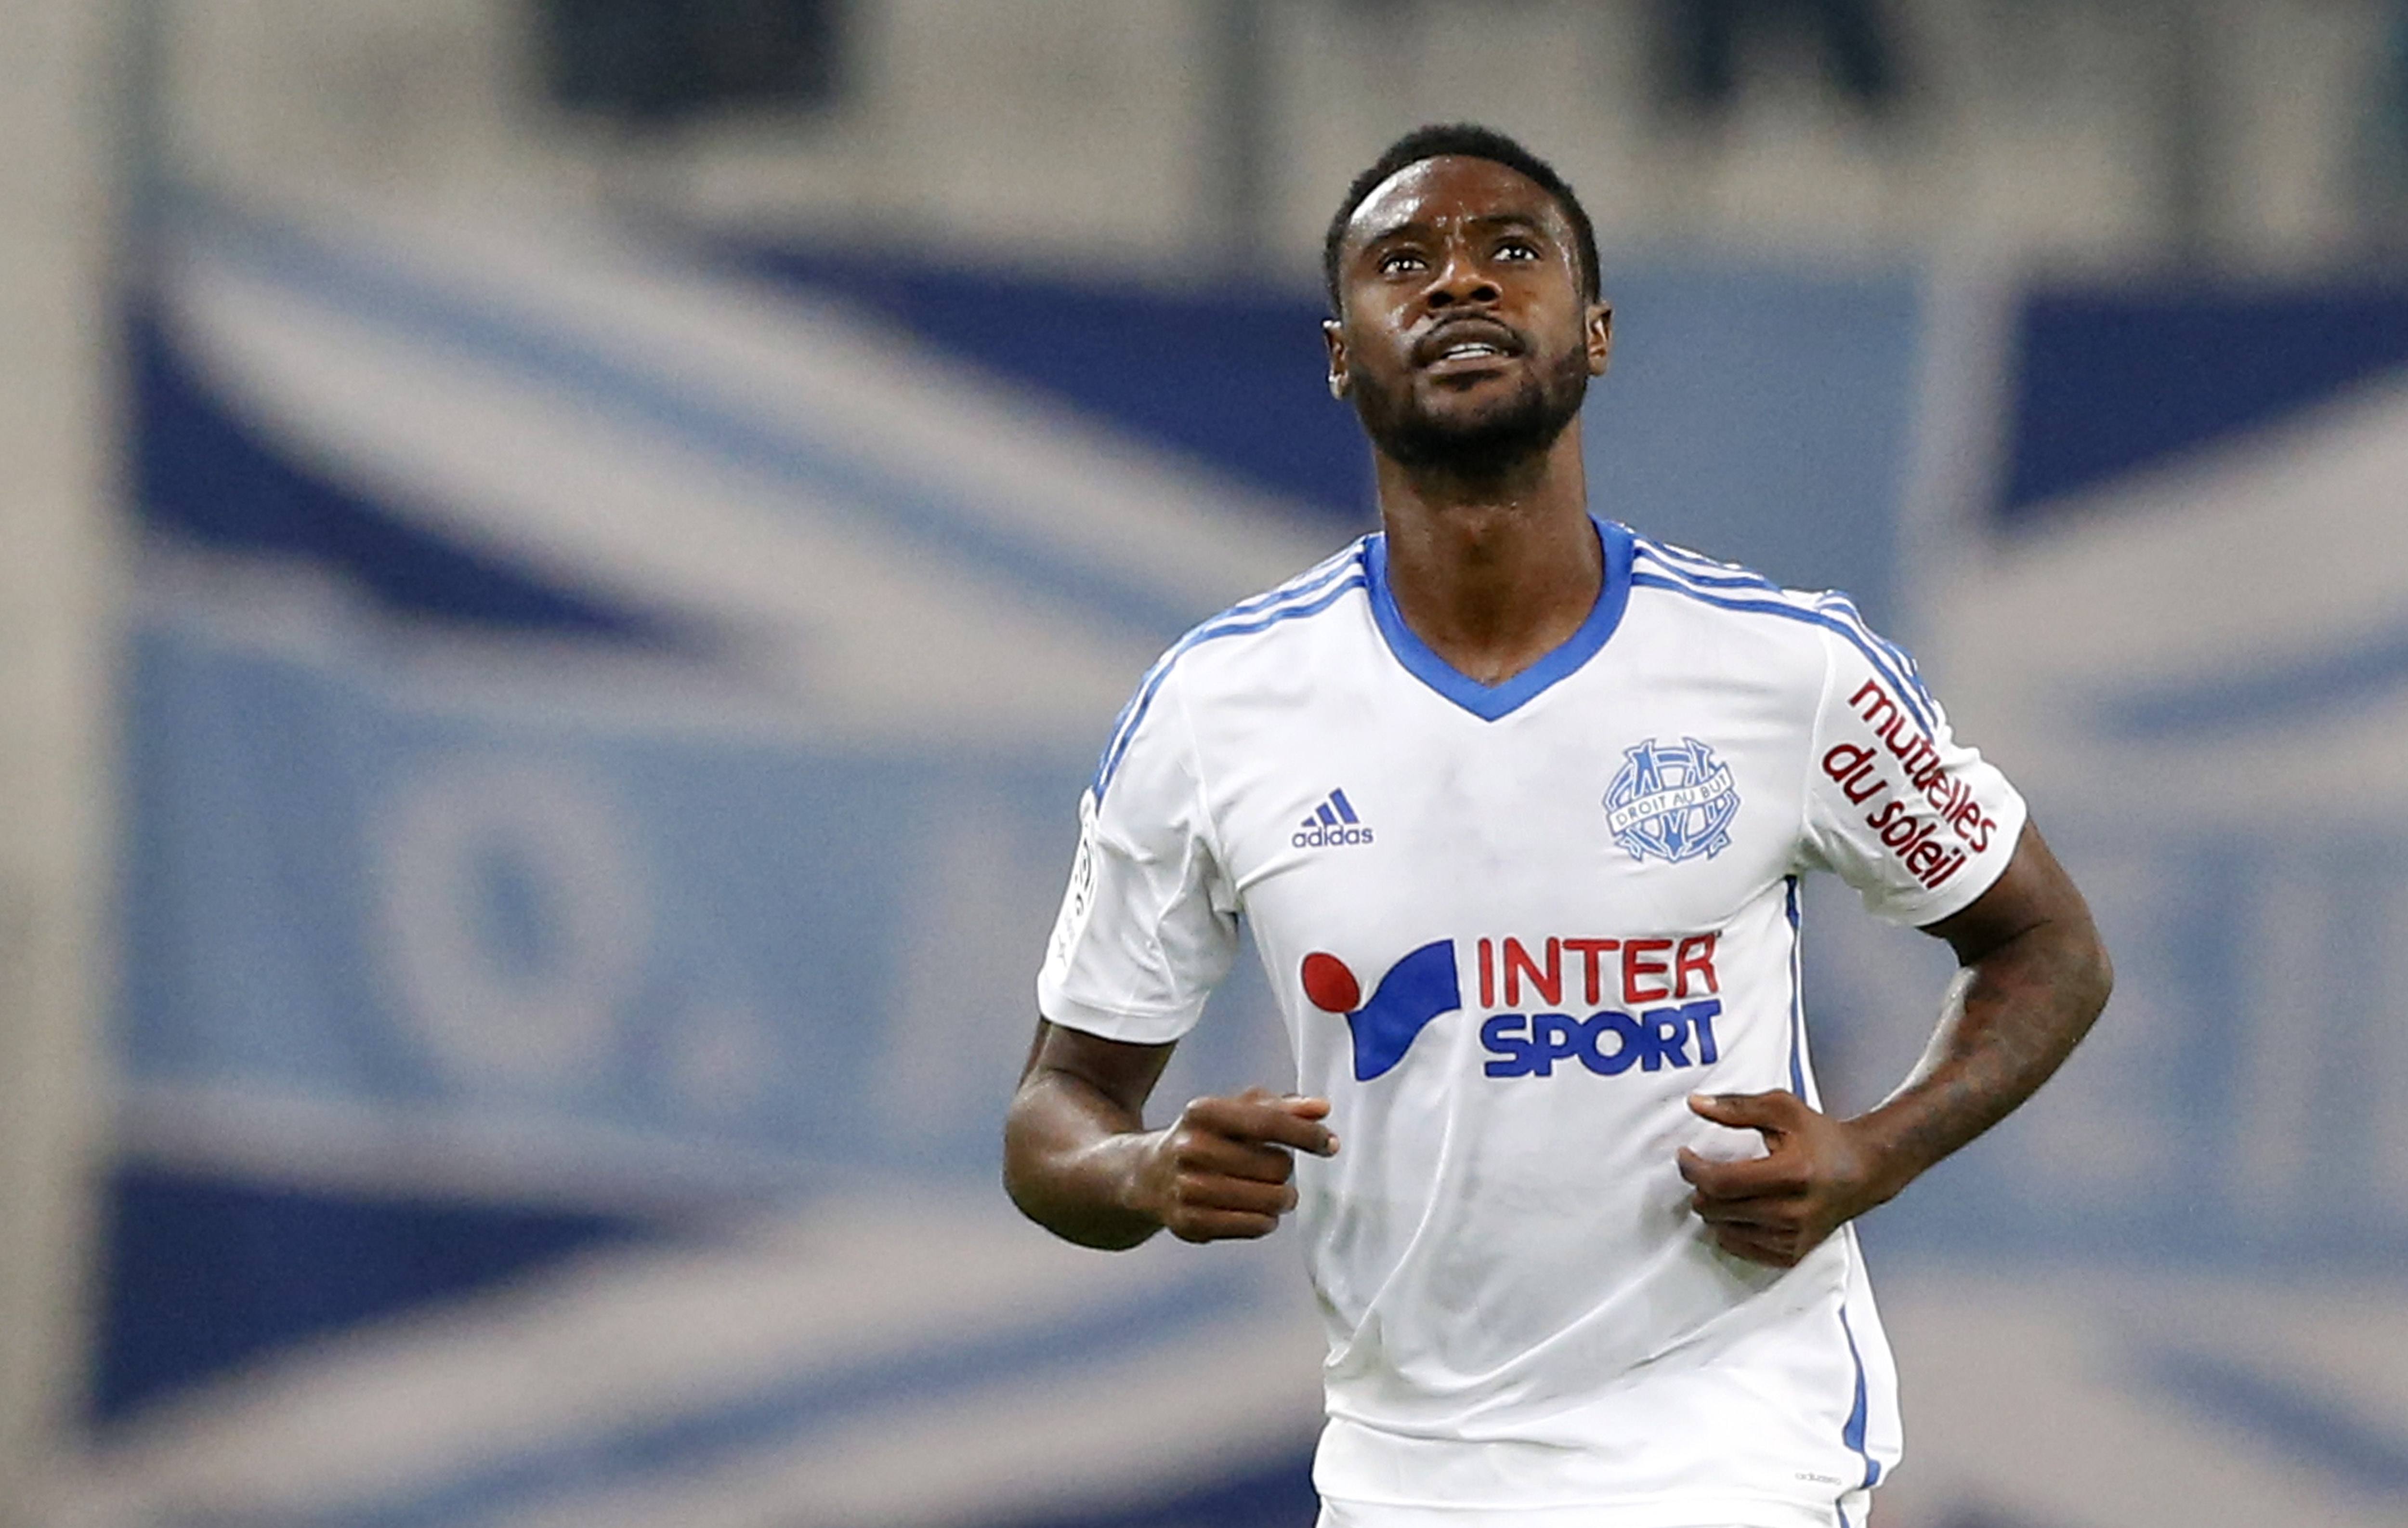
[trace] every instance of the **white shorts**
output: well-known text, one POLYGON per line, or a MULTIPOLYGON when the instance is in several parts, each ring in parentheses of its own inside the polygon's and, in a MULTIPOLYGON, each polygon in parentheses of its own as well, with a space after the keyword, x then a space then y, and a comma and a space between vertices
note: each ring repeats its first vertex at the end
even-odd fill
MULTIPOLYGON (((1600 1528, 1598 1509, 1575 1507, 1541 1507, 1512 1509, 1424 1507, 1323 1499, 1316 1528, 1600 1528)), ((1774 1517, 1693 1519, 1675 1514, 1663 1517, 1624 1508, 1611 1510, 1612 1523, 1647 1528, 1801 1528, 1800 1520, 1789 1511, 1774 1517)), ((1862 1491, 1848 1492, 1817 1528, 1864 1528, 1870 1492, 1862 1491)))
MULTIPOLYGON (((1325 1502, 1315 1528, 1585 1528, 1578 1509, 1490 1512, 1469 1509, 1429 1510, 1372 1506, 1337 1506, 1325 1502)), ((1762 1528, 1753 1524, 1695 1524, 1681 1528, 1762 1528)))

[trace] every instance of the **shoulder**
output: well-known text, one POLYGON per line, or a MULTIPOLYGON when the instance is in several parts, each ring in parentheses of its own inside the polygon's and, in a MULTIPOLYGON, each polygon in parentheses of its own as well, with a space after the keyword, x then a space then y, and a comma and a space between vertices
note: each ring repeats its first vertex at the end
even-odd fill
POLYGON ((1274 588, 1241 600, 1194 627, 1161 655, 1141 680, 1115 723, 1094 785, 1100 797, 1130 743, 1173 691, 1186 698, 1245 692, 1261 685, 1267 677, 1301 671, 1306 665, 1297 649, 1317 637, 1316 620, 1364 598, 1369 583, 1368 537, 1358 540, 1274 588))
POLYGON ((1341 605, 1351 595, 1368 588, 1369 576, 1369 536, 1359 539, 1275 588, 1241 600, 1192 628, 1162 656, 1155 668, 1167 670, 1187 654, 1208 649, 1219 655, 1242 653, 1270 642, 1293 639, 1307 629, 1300 624, 1341 605))
POLYGON ((1853 603, 1837 591, 1787 588, 1742 565, 1719 560, 1684 547, 1633 532, 1631 579, 1634 593, 1645 589, 1670 598, 1673 603, 1745 618, 1762 618, 1773 623, 1767 631, 1828 627, 1840 607, 1849 618, 1856 619, 1853 603))
POLYGON ((1686 619, 1753 634, 1769 643, 1793 650, 1817 666, 1834 663, 1864 667, 1919 701, 1928 700, 1912 656, 1867 624, 1852 598, 1842 591, 1784 588, 1752 569, 1634 533, 1631 580, 1634 602, 1645 595, 1676 619, 1686 619))

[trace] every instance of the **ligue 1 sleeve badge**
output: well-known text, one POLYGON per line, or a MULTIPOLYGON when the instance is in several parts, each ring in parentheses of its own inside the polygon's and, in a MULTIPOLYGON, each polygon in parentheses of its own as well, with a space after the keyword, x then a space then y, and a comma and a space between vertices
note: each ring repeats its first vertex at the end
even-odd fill
POLYGON ((1615 775, 1603 800, 1612 835, 1636 860, 1660 858, 1675 863, 1701 857, 1710 858, 1730 844, 1728 828, 1741 804, 1731 771, 1705 742, 1685 736, 1678 746, 1650 740, 1626 750, 1624 765, 1615 775))

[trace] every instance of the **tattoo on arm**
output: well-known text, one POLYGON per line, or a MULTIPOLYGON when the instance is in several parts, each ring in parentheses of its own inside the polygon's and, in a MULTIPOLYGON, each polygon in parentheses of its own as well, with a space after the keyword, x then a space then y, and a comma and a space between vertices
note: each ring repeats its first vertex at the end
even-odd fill
POLYGON ((1874 1129, 1883 1163, 1882 1198, 1892 1196, 1912 1178, 1983 1133, 2030 1096, 2063 1062, 2098 1017, 2113 983, 2111 967, 2084 901, 2034 829, 2028 828, 2007 873, 1971 907, 1932 929, 1955 946, 1964 965, 1949 988, 1939 1025, 1919 1064, 1898 1090, 1862 1120, 1874 1129))

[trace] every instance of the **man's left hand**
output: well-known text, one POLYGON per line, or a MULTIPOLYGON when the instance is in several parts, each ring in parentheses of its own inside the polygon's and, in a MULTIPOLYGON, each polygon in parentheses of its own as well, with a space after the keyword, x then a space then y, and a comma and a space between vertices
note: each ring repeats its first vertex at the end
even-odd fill
POLYGON ((1793 1267, 1841 1225, 1881 1202, 1868 1154, 1848 1124, 1819 1113, 1787 1089, 1750 1094, 1692 1094, 1688 1104, 1697 1115, 1720 1125, 1760 1132, 1768 1155, 1737 1160, 1717 1160, 1684 1147, 1678 1154, 1679 1171, 1695 1190, 1691 1204, 1723 1251, 1772 1267, 1793 1267))

